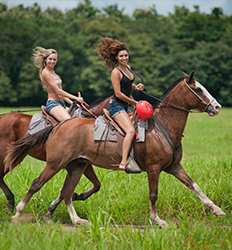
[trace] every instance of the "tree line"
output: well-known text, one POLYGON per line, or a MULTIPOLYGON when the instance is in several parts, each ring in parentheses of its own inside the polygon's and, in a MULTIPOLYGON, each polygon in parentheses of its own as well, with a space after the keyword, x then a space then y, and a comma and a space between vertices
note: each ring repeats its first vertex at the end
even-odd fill
POLYGON ((127 15, 124 10, 115 5, 110 5, 100 10, 93 6, 91 0, 84 0, 73 9, 63 12, 55 8, 49 8, 43 11, 38 4, 28 7, 21 5, 9 8, 6 4, 0 3, 0 106, 42 105, 46 99, 46 94, 42 88, 39 80, 38 73, 32 63, 32 49, 37 46, 56 49, 59 54, 59 60, 56 71, 61 75, 64 88, 74 94, 80 91, 88 102, 99 100, 113 93, 110 81, 110 73, 96 53, 96 45, 101 37, 108 36, 119 39, 127 44, 130 54, 130 63, 137 75, 136 81, 145 83, 147 93, 159 96, 175 81, 183 75, 183 71, 189 73, 195 71, 195 78, 205 86, 214 97, 225 106, 232 106, 232 26, 232 17, 224 14, 221 8, 213 8, 210 14, 202 13, 199 6, 195 6, 193 12, 182 6, 176 6, 172 13, 166 16, 159 14, 154 5, 146 9, 136 9, 131 15, 127 15))

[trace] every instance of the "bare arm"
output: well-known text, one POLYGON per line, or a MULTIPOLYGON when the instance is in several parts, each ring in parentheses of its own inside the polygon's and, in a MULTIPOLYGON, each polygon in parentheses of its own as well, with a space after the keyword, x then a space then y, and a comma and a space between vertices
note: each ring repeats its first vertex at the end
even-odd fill
POLYGON ((127 103, 132 105, 136 105, 137 101, 136 101, 133 99, 127 96, 123 93, 121 91, 120 83, 121 77, 120 72, 116 69, 114 69, 111 74, 111 79, 114 92, 115 96, 121 100, 127 103))
POLYGON ((71 105, 73 103, 71 99, 66 97, 64 97, 62 98, 66 101, 65 102, 71 105))
POLYGON ((62 97, 63 98, 67 100, 68 97, 69 101, 68 102, 72 100, 75 100, 79 102, 83 102, 83 99, 79 97, 75 96, 71 94, 70 94, 57 86, 56 81, 55 83, 54 79, 49 72, 46 72, 45 69, 42 73, 42 79, 55 94, 62 97))

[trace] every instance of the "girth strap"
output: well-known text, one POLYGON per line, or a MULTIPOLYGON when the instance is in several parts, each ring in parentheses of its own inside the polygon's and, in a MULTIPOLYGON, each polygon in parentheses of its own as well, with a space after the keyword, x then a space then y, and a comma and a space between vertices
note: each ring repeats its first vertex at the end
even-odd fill
POLYGON ((164 136, 166 140, 173 150, 174 152, 175 148, 175 145, 173 143, 169 134, 162 124, 161 123, 157 117, 156 115, 154 118, 154 127, 155 125, 158 129, 164 136))

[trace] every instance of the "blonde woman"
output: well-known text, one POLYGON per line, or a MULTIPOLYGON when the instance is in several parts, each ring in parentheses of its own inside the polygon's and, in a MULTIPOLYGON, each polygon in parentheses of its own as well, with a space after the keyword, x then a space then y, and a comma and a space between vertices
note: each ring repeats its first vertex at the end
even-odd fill
POLYGON ((111 71, 111 78, 112 86, 114 91, 114 95, 111 100, 108 108, 112 116, 115 120, 126 133, 122 145, 122 160, 118 167, 122 170, 125 170, 133 172, 133 169, 139 169, 135 161, 131 159, 128 159, 129 153, 133 140, 135 136, 135 130, 129 118, 128 112, 128 105, 136 106, 137 102, 131 97, 132 89, 134 88, 138 90, 143 90, 145 86, 141 83, 137 84, 138 85, 133 84, 135 77, 134 73, 131 69, 128 63, 129 61, 129 53, 126 45, 118 40, 107 37, 101 39, 98 45, 97 50, 102 59, 105 61, 106 65, 111 71))
POLYGON ((83 98, 75 96, 67 92, 62 89, 62 81, 59 75, 55 71, 55 67, 58 61, 58 52, 54 49, 47 49, 40 47, 36 47, 33 51, 33 60, 34 64, 39 70, 39 75, 43 88, 47 91, 48 95, 46 106, 47 111, 52 115, 59 121, 63 121, 70 118, 70 116, 66 108, 65 102, 71 104, 74 100, 80 103, 83 103, 83 98))

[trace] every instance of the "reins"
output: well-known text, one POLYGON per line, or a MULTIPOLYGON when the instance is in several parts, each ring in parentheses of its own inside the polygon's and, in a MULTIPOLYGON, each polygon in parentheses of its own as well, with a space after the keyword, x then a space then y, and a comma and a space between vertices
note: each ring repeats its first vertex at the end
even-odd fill
POLYGON ((94 113, 87 108, 84 104, 80 103, 79 102, 79 106, 84 110, 87 112, 96 119, 97 117, 94 113))
MULTIPOLYGON (((156 109, 167 108, 172 108, 190 113, 194 112, 194 111, 187 109, 184 108, 180 106, 173 104, 168 104, 170 105, 165 105, 156 107, 156 109)), ((157 101, 159 101, 160 104, 163 100, 163 99, 157 97, 146 93, 144 94, 146 95, 153 99, 157 101)))
MULTIPOLYGON (((201 111, 194 110, 190 110, 182 107, 178 105, 172 104, 167 104, 169 105, 165 105, 156 107, 156 109, 167 108, 172 108, 183 111, 189 113, 201 113, 201 111)), ((205 110, 203 111, 206 111, 209 106, 210 105, 212 101, 211 101, 208 103, 207 103, 192 89, 186 82, 186 80, 184 80, 186 85, 193 94, 205 105, 205 110)), ((159 103, 160 103, 164 100, 160 98, 143 92, 144 94, 157 101, 159 101, 159 103)))

